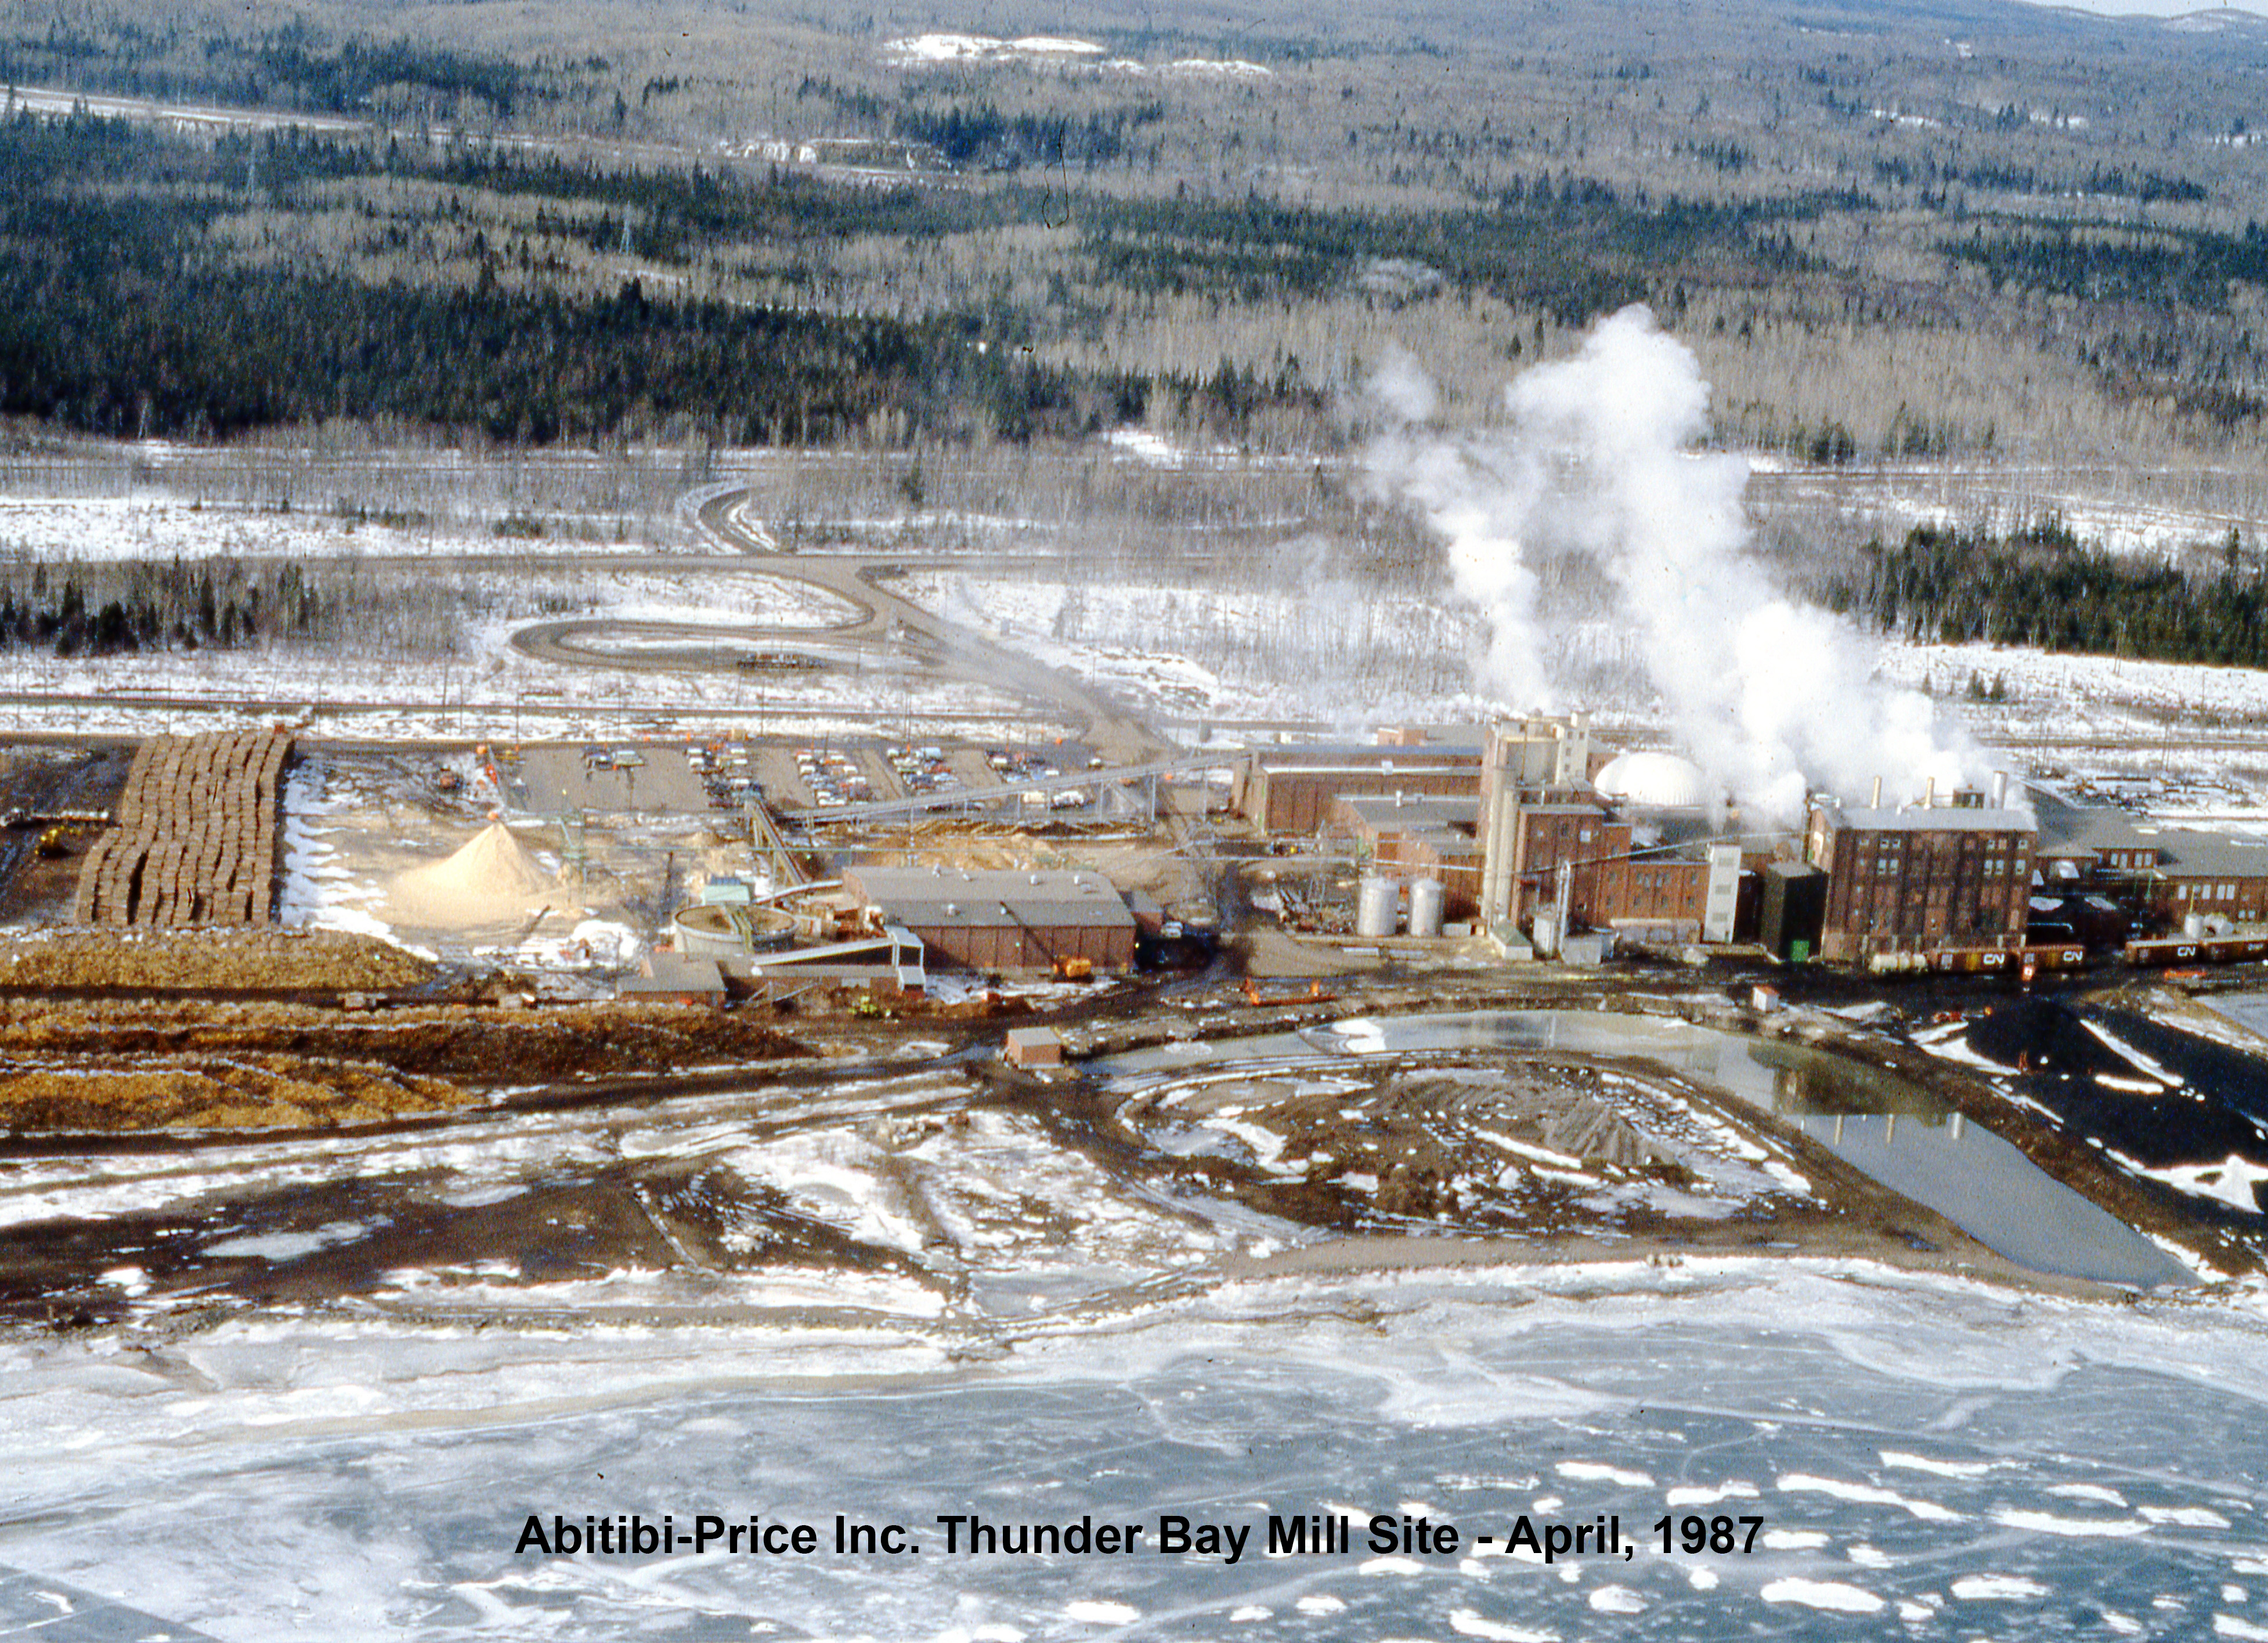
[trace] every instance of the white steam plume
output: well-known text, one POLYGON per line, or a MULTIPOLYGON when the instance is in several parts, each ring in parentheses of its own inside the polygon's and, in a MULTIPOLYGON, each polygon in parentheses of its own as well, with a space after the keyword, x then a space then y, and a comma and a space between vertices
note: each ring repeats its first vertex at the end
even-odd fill
MULTIPOLYGON (((1420 505, 1444 537, 1457 588, 1484 612, 1491 633, 1484 685, 1518 706, 1553 706, 1551 619, 1538 595, 1545 579, 1601 583, 1691 756, 1759 819, 1800 820, 1808 786, 1862 801, 1878 775, 1890 800, 1916 797, 1933 777, 1941 792, 1984 777, 1991 767, 1957 726, 1940 724, 1928 697, 1874 681, 1866 645, 1845 622, 1777 593, 1746 551, 1745 461, 1694 449, 1707 430, 1708 388, 1690 350, 1660 330, 1647 308, 1633 306, 1599 323, 1574 358, 1528 370, 1506 390, 1510 426, 1449 438, 1405 424, 1373 446, 1373 474, 1420 505)), ((1404 378, 1381 402, 1416 403, 1404 378)))

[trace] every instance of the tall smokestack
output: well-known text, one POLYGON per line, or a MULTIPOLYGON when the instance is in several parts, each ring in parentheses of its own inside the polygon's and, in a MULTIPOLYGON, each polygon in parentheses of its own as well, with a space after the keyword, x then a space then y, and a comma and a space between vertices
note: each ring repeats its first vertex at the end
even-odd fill
POLYGON ((1878 809, 1881 807, 1883 785, 1883 778, 1879 774, 1874 777, 1869 808, 1878 809))
POLYGON ((1993 809, 2006 808, 2009 783, 2008 772, 2003 770, 1996 770, 1992 774, 1991 786, 1991 802, 1993 809))
POLYGON ((1935 776, 1930 776, 1926 785, 1924 808, 1934 808, 1937 781, 1935 776))

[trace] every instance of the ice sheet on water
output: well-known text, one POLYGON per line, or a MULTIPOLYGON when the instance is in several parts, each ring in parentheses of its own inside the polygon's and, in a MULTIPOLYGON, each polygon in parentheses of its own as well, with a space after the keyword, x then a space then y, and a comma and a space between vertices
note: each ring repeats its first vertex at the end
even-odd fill
POLYGON ((1878 1613, 1885 1607, 1883 1600, 1870 1592, 1845 1582, 1821 1580, 1789 1576, 1765 1584, 1759 1595, 1766 1603, 1799 1605, 1828 1611, 1867 1615, 1878 1613))
MULTIPOLYGON (((2258 1509, 2236 1510, 2226 1480, 2268 1470, 2268 1329, 2242 1308, 2179 1301, 2098 1306, 1835 1263, 1721 1260, 1665 1272, 1611 1265, 1286 1276, 1149 1293, 1025 1330, 1006 1353, 968 1358, 965 1326, 666 1328, 635 1323, 534 1332, 290 1315, 220 1326, 158 1351, 109 1335, 0 1340, 0 1422, 11 1433, 14 1562, 247 1640, 355 1622, 357 1636, 440 1639, 504 1631, 629 1638, 683 1634, 707 1615, 824 1634, 871 1631, 878 1570, 858 1560, 518 1558, 511 1545, 528 1511, 753 1511, 822 1522, 836 1510, 917 1524, 971 1506, 1004 1519, 1196 1509, 1248 1521, 1259 1487, 1274 1510, 1425 1507, 1470 1529, 1496 1528, 1535 1504, 1534 1476, 1550 1475, 1568 1513, 1649 1522, 1677 1491, 1766 1478, 1772 1528, 1831 1544, 1762 1551, 1710 1595, 1712 1627, 1741 1632, 1851 1593, 1929 1615, 1955 1581, 2014 1614, 2042 1600, 2132 1613, 2173 1595, 2204 1613, 2250 1613, 2220 1597, 2233 1559, 2257 1551, 2258 1509), (2126 1491, 2146 1534, 2081 1538, 1993 1515, 2054 1512, 2052 1490, 2086 1485, 2126 1491), (1858 1530, 1889 1560, 1860 1577, 1831 1550, 1858 1530), (1916 1515, 1918 1469, 1940 1514, 1916 1515)), ((1265 1609, 1291 1638, 1439 1634, 1446 1614, 1462 1636, 1595 1635, 1599 1594, 1627 1591, 1644 1610, 1616 1612, 1616 1637, 1662 1643, 1690 1635, 1693 1560, 1649 1551, 1560 1580, 1502 1558, 1431 1564, 1425 1578, 1363 1578, 1359 1562, 921 1558, 887 1571, 893 1636, 998 1625, 1049 1636, 1075 1604, 1122 1604, 1143 1616, 1265 1609)))

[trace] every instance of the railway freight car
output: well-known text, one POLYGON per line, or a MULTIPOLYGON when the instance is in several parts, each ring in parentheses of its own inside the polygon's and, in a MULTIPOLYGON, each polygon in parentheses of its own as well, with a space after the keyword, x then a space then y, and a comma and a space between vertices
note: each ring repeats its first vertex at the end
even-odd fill
POLYGON ((2014 956, 2011 951, 2003 947, 1940 947, 1931 951, 1927 956, 1930 968, 1935 970, 1955 973, 2007 973, 2014 956))
POLYGON ((1933 948, 1926 954, 1929 969, 1948 973, 2008 974, 2019 972, 2027 978, 2041 972, 2074 969, 2085 966, 2088 955, 2084 945, 2074 943, 2033 944, 2019 949, 1972 947, 1933 948))
POLYGON ((2161 968, 2180 964, 2241 962, 2268 959, 2268 932, 2209 936, 2185 936, 2130 940, 2124 948, 2126 963, 2135 967, 2161 968))

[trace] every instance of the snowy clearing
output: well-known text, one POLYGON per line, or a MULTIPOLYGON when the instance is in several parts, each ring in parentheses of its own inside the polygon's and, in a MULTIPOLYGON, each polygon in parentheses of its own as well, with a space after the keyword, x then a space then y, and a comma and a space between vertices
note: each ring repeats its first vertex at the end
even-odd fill
MULTIPOLYGON (((0 560, 41 561, 256 559, 339 560, 411 557, 443 559, 524 553, 532 556, 616 553, 645 548, 637 537, 644 528, 623 516, 540 521, 544 534, 536 538, 499 535, 493 527, 460 519, 431 519, 401 527, 328 512, 280 510, 158 496, 114 497, 0 497, 0 560)), ((723 551, 706 543, 671 542, 670 551, 723 551)))

